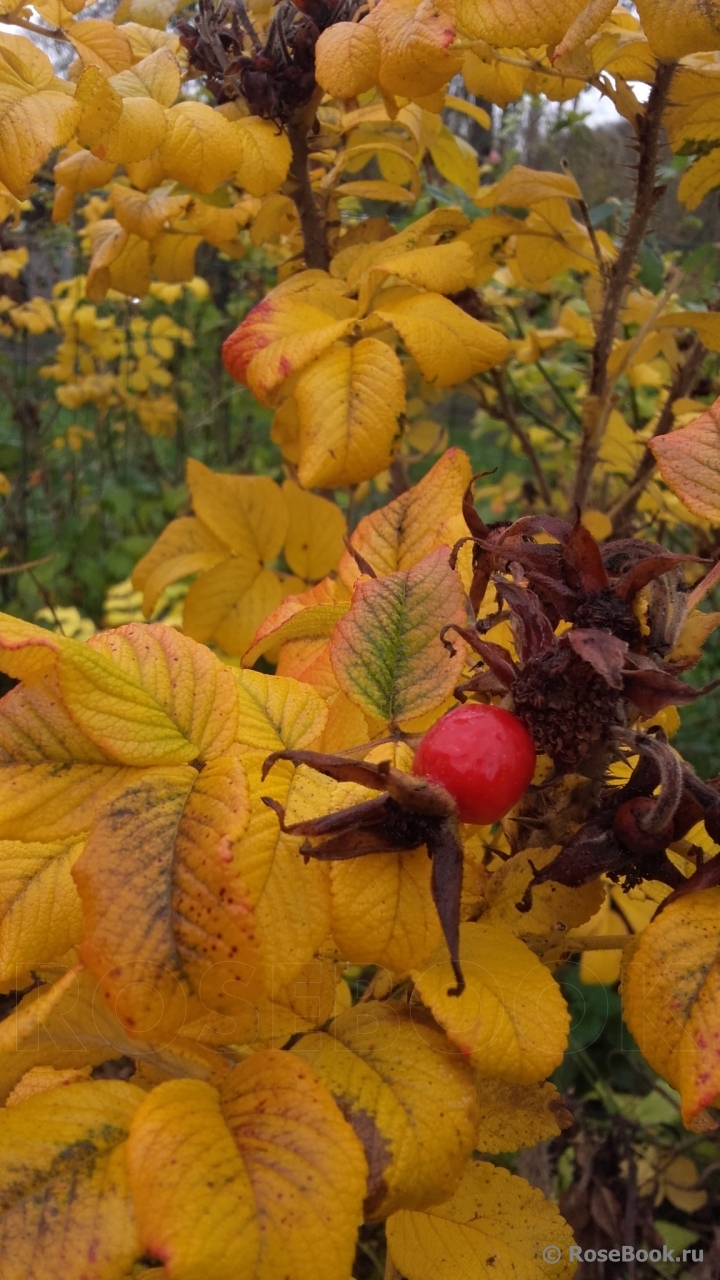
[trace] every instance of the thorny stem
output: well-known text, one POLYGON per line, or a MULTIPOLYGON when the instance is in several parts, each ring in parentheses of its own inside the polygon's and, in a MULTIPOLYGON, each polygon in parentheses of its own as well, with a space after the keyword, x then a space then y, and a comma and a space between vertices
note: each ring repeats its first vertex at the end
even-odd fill
POLYGON ((290 195, 297 209, 303 237, 305 265, 309 269, 328 270, 330 259, 324 221, 310 182, 308 134, 315 114, 315 103, 313 99, 309 109, 303 109, 289 123, 287 130, 292 152, 292 159, 289 171, 289 178, 291 185, 290 195))
POLYGON ((508 397, 503 377, 497 370, 493 370, 491 374, 492 380, 497 390, 503 418, 512 432, 519 441, 523 450, 533 470, 543 501, 550 511, 553 507, 552 496, 543 470, 530 439, 518 420, 513 407, 508 397))
MULTIPOLYGON (((675 403, 690 392, 702 365, 707 350, 697 338, 690 348, 683 363, 677 372, 653 434, 653 439, 667 434, 672 428, 674 419, 673 410, 675 403)), ((628 487, 608 513, 613 525, 613 535, 617 537, 624 531, 642 493, 656 466, 656 460, 651 448, 647 446, 628 487)))
POLYGON ((591 381, 584 414, 583 435, 571 504, 583 510, 587 503, 592 478, 604 432, 609 406, 606 402, 609 381, 608 362, 612 349, 620 310, 649 221, 663 192, 656 184, 656 173, 659 155, 662 118, 677 64, 673 62, 660 63, 643 116, 637 121, 639 154, 634 208, 618 256, 610 270, 594 349, 591 381))

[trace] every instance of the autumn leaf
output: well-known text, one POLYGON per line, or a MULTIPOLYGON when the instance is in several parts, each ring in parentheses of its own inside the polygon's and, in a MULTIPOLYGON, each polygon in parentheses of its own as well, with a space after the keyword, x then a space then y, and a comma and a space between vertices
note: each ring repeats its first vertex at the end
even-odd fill
POLYGON ((481 1280, 489 1271, 500 1280, 510 1280, 516 1276, 534 1280, 548 1280, 555 1276, 568 1280, 576 1268, 569 1258, 569 1247, 573 1242, 572 1232, 554 1204, 546 1200, 541 1192, 504 1168, 476 1160, 470 1163, 457 1190, 451 1199, 422 1213, 403 1210, 389 1218, 386 1229, 390 1256, 407 1280, 431 1280, 447 1271, 450 1257, 454 1280, 481 1280), (543 1250, 549 1240, 558 1249, 559 1260, 544 1261, 543 1250))
POLYGON ((434 292, 385 299, 380 295, 374 314, 395 328, 427 381, 439 387, 450 386, 463 381, 502 362, 509 355, 509 344, 504 335, 470 316, 448 299, 434 292))
POLYGON ((460 645, 452 657, 444 647, 439 637, 442 627, 452 621, 461 622, 465 617, 464 594, 458 574, 449 567, 447 549, 439 548, 410 569, 357 583, 350 610, 337 625, 331 645, 331 660, 340 688, 364 711, 390 725, 408 721, 441 705, 458 681, 465 655, 460 645))
POLYGON ((654 53, 659 57, 676 60, 692 53, 720 49, 720 25, 712 7, 697 4, 694 0, 639 0, 637 7, 644 32, 654 53))
POLYGON ((185 101, 170 108, 166 114, 166 130, 160 151, 159 159, 165 174, 193 190, 209 195, 242 164, 243 152, 239 136, 224 116, 203 102, 185 101))
POLYGON ((364 1146, 369 1168, 365 1215, 372 1219, 382 1218, 400 1208, 423 1208, 454 1192, 476 1136, 477 1108, 471 1073, 466 1063, 431 1020, 402 1006, 372 1001, 341 1014, 325 1031, 304 1037, 294 1049, 327 1087, 364 1146), (442 1109, 438 1112, 437 1099, 442 1097, 442 1109))
POLYGON ((667 435, 655 437, 650 443, 663 479, 689 510, 714 522, 720 521, 720 399, 690 424, 667 435))
POLYGON ((453 972, 444 946, 413 971, 418 996, 445 1029, 451 1041, 465 1053, 481 1075, 501 1079, 509 1084, 530 1085, 546 1077, 560 1064, 567 1044, 569 1017, 565 1001, 554 979, 528 947, 506 929, 481 923, 460 925, 460 958, 468 989, 459 998, 446 994, 453 983, 453 972))
POLYGON ((291 159, 291 149, 287 134, 277 129, 273 122, 254 116, 248 116, 236 122, 234 126, 239 144, 240 151, 236 174, 237 180, 252 196, 259 197, 267 195, 283 183, 287 175, 291 159))
POLYGON ((581 192, 574 178, 569 174, 533 170, 522 165, 514 165, 499 181, 486 187, 478 195, 475 202, 479 208, 494 208, 500 206, 515 208, 531 207, 546 200, 559 198, 570 199, 581 199, 581 192))
POLYGON ((587 0, 547 0, 540 6, 529 3, 516 4, 516 0, 458 0, 457 18, 459 26, 474 38, 502 48, 530 48, 557 43, 585 7, 587 0))
POLYGON ((246 384, 261 402, 271 404, 273 394, 290 375, 303 369, 352 329, 356 307, 328 286, 327 290, 309 292, 311 300, 307 300, 299 290, 286 291, 276 290, 255 307, 223 345, 223 359, 227 370, 233 378, 246 384), (338 318, 336 300, 347 305, 341 307, 346 316, 338 318))
POLYGON ((133 1114, 146 1097, 141 1089, 119 1080, 77 1082, 42 1091, 0 1111, 0 1245, 6 1280, 25 1280, 31 1274, 41 1280, 85 1280, 89 1276, 128 1275, 141 1250, 127 1183, 125 1146, 133 1114))
POLYGON ((25 37, 3 33, 0 37, 0 180, 12 194, 21 199, 25 198, 30 180, 55 148, 69 142, 80 119, 81 107, 70 94, 60 91, 50 59, 25 37))
POLYGON ((83 928, 82 909, 72 876, 72 868, 83 849, 83 841, 69 840, 43 843, 36 841, 0 840, 0 984, 13 980, 44 963, 64 954, 80 941, 83 928))
POLYGON ((380 45, 380 82, 388 93, 414 98, 429 96, 444 86, 460 68, 463 56, 452 48, 455 37, 455 29, 449 7, 430 0, 423 0, 419 5, 413 0, 381 0, 365 22, 376 30, 380 45))
MULTIPOLYGON (((472 475, 469 459, 463 451, 451 447, 421 481, 394 500, 361 520, 352 536, 353 547, 366 559, 378 576, 410 568, 441 546, 452 547, 458 539, 467 535, 467 527, 461 513, 462 499, 472 475)), ((351 586, 361 572, 350 555, 346 554, 340 565, 340 577, 351 586)))
POLYGON ((480 1111, 480 1117, 475 1146, 481 1153, 494 1154, 532 1147, 556 1137, 573 1123, 572 1114, 564 1108, 556 1087, 549 1082, 526 1085, 509 1084, 505 1081, 481 1076, 477 1080, 477 1093, 480 1111))
POLYGON ((330 487, 360 483, 390 466, 400 435, 399 420, 405 409, 405 379, 400 361, 390 347, 374 338, 365 338, 350 346, 338 343, 301 373, 294 387, 300 428, 298 477, 302 485, 330 487))
POLYGON ((315 72, 318 83, 330 94, 342 98, 355 97, 371 88, 377 81, 380 67, 381 45, 374 28, 367 22, 348 22, 337 22, 321 33, 315 49, 315 72))
POLYGON ((143 1248, 179 1278, 211 1273, 214 1280, 235 1280, 238 1275, 267 1280, 290 1270, 295 1280, 346 1280, 352 1263, 368 1171, 362 1146, 326 1088, 296 1055, 263 1049, 234 1069, 219 1091, 202 1082, 181 1079, 163 1084, 146 1096, 133 1120, 128 1147, 128 1172, 143 1248))
POLYGON ((571 888, 550 882, 533 887, 531 911, 519 911, 518 904, 522 900, 534 876, 533 868, 540 869, 552 862, 559 852, 560 846, 552 846, 546 849, 527 848, 519 852, 500 867, 490 878, 485 893, 487 909, 484 919, 486 923, 509 928, 515 934, 552 936, 585 924, 601 908, 606 896, 606 888, 600 877, 579 888, 571 888))
POLYGON ((330 641, 337 622, 346 614, 350 606, 349 593, 344 584, 325 578, 321 583, 300 594, 287 596, 281 605, 266 618, 257 631, 250 648, 243 657, 244 665, 253 666, 259 656, 271 648, 290 643, 294 640, 319 640, 330 641))
POLYGON ((720 916, 720 889, 714 888, 688 895, 668 905, 642 932, 624 969, 622 983, 623 1011, 629 1028, 649 1064, 681 1093, 683 1121, 687 1124, 720 1094, 718 1026, 718 1002, 720 998, 720 968, 718 952, 718 920, 720 916))

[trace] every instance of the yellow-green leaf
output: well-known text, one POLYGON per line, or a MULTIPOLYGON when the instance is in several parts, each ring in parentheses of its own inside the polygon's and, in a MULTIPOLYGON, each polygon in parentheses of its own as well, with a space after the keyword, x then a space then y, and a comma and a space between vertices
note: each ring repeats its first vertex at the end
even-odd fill
POLYGON ((447 548, 438 548, 415 566, 377 579, 366 579, 356 584, 351 609, 337 625, 331 647, 331 658, 338 683, 347 696, 369 714, 392 725, 410 720, 441 705, 458 682, 465 655, 460 645, 452 657, 439 639, 442 627, 465 617, 465 595, 457 572, 449 567, 447 548))

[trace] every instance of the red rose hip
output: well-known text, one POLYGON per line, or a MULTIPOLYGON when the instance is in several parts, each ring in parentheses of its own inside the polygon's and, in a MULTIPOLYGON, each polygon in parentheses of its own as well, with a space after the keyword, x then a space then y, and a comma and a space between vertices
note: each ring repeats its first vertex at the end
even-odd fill
POLYGON ((450 711, 432 726, 424 736, 415 755, 413 772, 445 787, 455 799, 461 821, 483 825, 498 821, 514 807, 532 780, 536 763, 536 751, 529 733, 518 718, 502 708, 477 704, 466 704, 450 711))

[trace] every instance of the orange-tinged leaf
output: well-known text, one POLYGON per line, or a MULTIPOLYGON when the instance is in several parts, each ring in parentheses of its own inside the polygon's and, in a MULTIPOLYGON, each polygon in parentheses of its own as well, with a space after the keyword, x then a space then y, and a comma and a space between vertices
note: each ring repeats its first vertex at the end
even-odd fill
POLYGON ((347 22, 335 23, 320 34, 315 50, 315 74, 318 82, 332 97, 349 98, 355 97, 371 88, 377 82, 380 67, 381 45, 375 30, 368 22, 347 22))
POLYGON ((133 1113, 145 1097, 141 1089, 119 1080, 78 1082, 38 1093, 0 1112, 0 1244, 4 1280, 26 1280, 31 1275, 39 1280, 83 1280, 128 1275, 141 1251, 126 1177, 125 1145, 133 1113))
MULTIPOLYGON (((378 576, 410 568, 439 546, 451 547, 468 532, 461 510, 463 496, 471 479, 472 469, 467 455, 459 449, 450 448, 419 483, 382 508, 362 519, 352 535, 353 546, 369 563, 378 576)), ((356 580, 360 571, 348 553, 341 562, 340 575, 349 586, 356 580)))
POLYGON ((453 7, 449 2, 437 3, 433 0, 424 0, 418 5, 415 0, 381 0, 365 21, 374 27, 381 46, 380 81, 386 92, 415 99, 431 95, 445 85, 460 68, 463 54, 452 48, 455 38, 453 7))
POLYGON ((350 604, 347 590, 341 585, 327 579, 301 594, 286 596, 281 605, 267 617, 258 629, 251 646, 243 656, 243 665, 252 666, 263 653, 270 649, 297 639, 328 639, 332 636, 336 623, 349 610, 350 604))
POLYGON ((400 434, 399 419, 405 408, 405 379, 400 361, 390 347, 374 338, 365 338, 350 346, 336 343, 301 373, 294 388, 300 429, 298 477, 303 486, 338 486, 357 483, 373 477, 390 466, 400 434))
POLYGON ((289 513, 289 526, 284 548, 285 558, 292 572, 307 581, 321 580, 336 567, 344 549, 343 539, 347 528, 345 517, 335 503, 316 495, 307 493, 291 480, 285 480, 282 491, 289 513))
POLYGON ((446 994, 453 983, 453 973, 445 946, 439 949, 421 968, 413 970, 417 994, 452 1040, 470 1059, 480 1075, 498 1078, 510 1084, 533 1084, 549 1075, 561 1062, 567 1043, 569 1023, 568 1007, 554 978, 525 944, 506 929, 480 923, 460 924, 460 959, 468 987, 460 998, 446 994))
POLYGON ((365 1216, 377 1220, 401 1208, 420 1209, 453 1193, 473 1146, 477 1128, 477 1105, 471 1070, 440 1029, 418 1011, 373 1001, 346 1011, 332 1022, 326 1031, 304 1037, 294 1050, 327 1086, 364 1146, 369 1169, 365 1216))
POLYGON ((381 294, 374 314, 395 328, 428 382, 440 387, 450 386, 463 381, 500 363, 508 357, 511 348, 504 335, 470 316, 448 299, 436 293, 425 293, 384 300, 381 294))
POLYGON ((663 479, 689 510, 714 522, 720 521, 720 399, 694 421, 674 432, 654 438, 650 444, 663 479))
POLYGON ((271 1280, 288 1273, 296 1280, 346 1280, 352 1263, 368 1169, 361 1145, 326 1088, 295 1055, 264 1049, 237 1067, 219 1091, 204 1083, 186 1080, 167 1082, 148 1095, 134 1118, 128 1148, 129 1177, 144 1250, 164 1261, 168 1275, 180 1280, 211 1273, 213 1280, 271 1280))
POLYGON ((482 1161, 473 1161, 467 1168, 459 1187, 451 1199, 422 1213, 405 1210, 391 1216, 387 1224, 387 1238, 391 1258, 407 1280, 433 1280, 449 1273, 448 1259, 453 1280, 484 1280, 488 1273, 500 1280, 569 1280, 576 1267, 569 1259, 569 1249, 573 1242, 572 1232, 554 1204, 546 1200, 541 1192, 507 1170, 482 1161), (546 1241, 552 1241, 558 1252, 549 1262, 542 1257, 546 1241))
POLYGON ((226 369, 235 380, 246 384, 263 403, 270 403, 274 392, 290 375, 303 369, 353 328, 353 318, 338 319, 336 315, 289 293, 270 293, 248 316, 223 345, 223 358, 226 369))
POLYGON ((233 858, 233 848, 248 826, 249 806, 244 770, 238 759, 230 755, 205 765, 200 775, 189 768, 148 772, 143 779, 127 787, 117 804, 101 810, 84 851, 72 870, 83 905, 85 930, 80 952, 83 962, 99 977, 106 998, 130 1033, 158 1038, 208 1009, 222 1013, 232 1006, 233 997, 251 998, 262 986, 252 907, 233 858))
POLYGON ((340 952, 354 963, 380 965, 395 973, 403 973, 422 962, 438 943, 441 935, 440 923, 431 895, 431 863, 425 847, 410 852, 375 854, 331 863, 331 934, 340 952))
POLYGON ((643 930, 624 969, 622 981, 623 1012, 630 1030, 649 1064, 680 1091, 683 1121, 687 1124, 720 1094, 720 893, 717 887, 688 895, 670 904, 643 930))
POLYGON ((331 658, 338 683, 349 698, 372 716, 392 725, 411 720, 443 703, 459 680, 465 655, 460 645, 452 657, 440 641, 441 627, 465 618, 465 597, 458 573, 449 567, 447 548, 439 548, 410 569, 402 570, 378 579, 365 579, 356 585, 350 610, 336 627, 331 646, 331 658))

